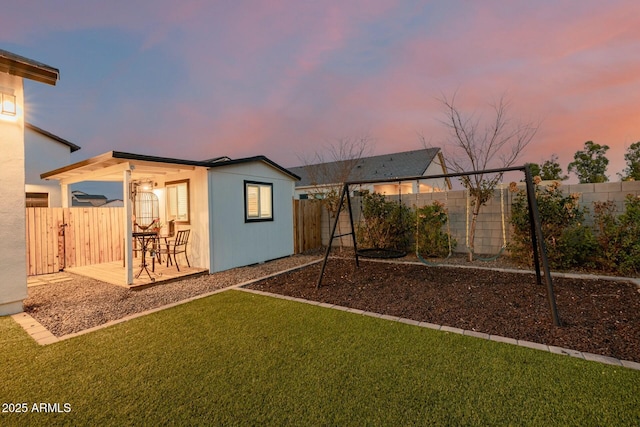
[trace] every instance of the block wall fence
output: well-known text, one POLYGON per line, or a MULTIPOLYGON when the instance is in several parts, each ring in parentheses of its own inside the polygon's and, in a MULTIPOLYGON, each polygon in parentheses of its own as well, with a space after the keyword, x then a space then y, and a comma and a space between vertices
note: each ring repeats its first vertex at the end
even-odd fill
MULTIPOLYGON (((407 194, 400 196, 404 204, 412 208, 416 206, 420 207, 438 200, 446 205, 448 209, 452 236, 457 240, 456 253, 466 253, 466 217, 467 193, 463 190, 445 192, 413 194, 407 194)), ((629 193, 635 196, 640 195, 640 181, 629 181, 627 182, 614 182, 595 184, 583 184, 561 185, 561 190, 567 194, 578 193, 580 206, 588 207, 587 224, 593 224, 593 201, 615 201, 618 214, 624 212, 624 200, 629 193)), ((475 243, 475 254, 497 254, 503 243, 501 204, 501 190, 495 190, 492 199, 481 209, 478 221, 475 243)), ((511 233, 510 219, 511 209, 511 204, 516 194, 510 191, 506 183, 503 191, 504 201, 504 214, 506 238, 508 243, 511 233)), ((331 230, 327 211, 322 209, 322 245, 328 245, 331 230)), ((347 233, 350 229, 348 213, 344 209, 340 216, 340 222, 335 235, 347 233)), ((361 219, 361 197, 352 197, 354 224, 361 219)), ((333 245, 352 246, 351 236, 334 239, 333 245)), ((389 200, 398 201, 399 196, 388 196, 389 200)), ((524 183, 519 183, 519 188, 524 188, 524 183)), ((541 187, 548 183, 540 183, 541 187)))

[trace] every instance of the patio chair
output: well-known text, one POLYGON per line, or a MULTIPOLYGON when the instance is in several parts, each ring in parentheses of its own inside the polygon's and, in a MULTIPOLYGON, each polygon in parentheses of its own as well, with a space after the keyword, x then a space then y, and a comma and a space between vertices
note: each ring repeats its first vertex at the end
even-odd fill
POLYGON ((176 238, 173 240, 166 240, 163 246, 160 250, 163 255, 166 255, 167 259, 167 268, 171 262, 172 266, 174 263, 178 271, 180 271, 176 256, 182 252, 187 262, 188 267, 190 267, 190 263, 188 259, 186 250, 190 233, 190 230, 181 230, 176 232, 176 238))

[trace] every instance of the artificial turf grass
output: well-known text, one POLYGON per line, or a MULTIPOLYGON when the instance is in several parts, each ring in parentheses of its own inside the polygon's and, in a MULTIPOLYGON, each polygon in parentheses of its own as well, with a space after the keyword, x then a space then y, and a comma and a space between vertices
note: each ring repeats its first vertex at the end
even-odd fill
POLYGON ((0 319, 0 360, 8 361, 0 387, 3 402, 70 402, 71 414, 1 414, 0 423, 80 424, 183 423, 215 424, 406 425, 496 424, 631 425, 640 423, 640 372, 509 345, 237 291, 229 291, 42 348, 34 343, 10 318, 0 319))

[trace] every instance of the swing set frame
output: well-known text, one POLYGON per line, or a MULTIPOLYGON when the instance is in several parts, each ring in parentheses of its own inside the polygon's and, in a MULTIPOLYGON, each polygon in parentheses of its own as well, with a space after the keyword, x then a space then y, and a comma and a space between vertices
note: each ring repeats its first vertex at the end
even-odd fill
POLYGON ((332 227, 329 241, 325 253, 321 269, 316 286, 316 290, 320 288, 334 239, 346 236, 351 236, 354 250, 355 267, 359 267, 359 257, 354 224, 350 190, 350 186, 399 182, 458 177, 472 175, 506 173, 504 172, 520 171, 524 173, 527 192, 529 218, 531 226, 531 240, 533 248, 534 265, 536 276, 536 283, 541 286, 543 276, 546 285, 547 297, 554 326, 561 326, 557 310, 556 300, 547 253, 541 226, 541 222, 530 165, 526 164, 522 166, 467 172, 442 174, 423 176, 412 176, 373 180, 349 181, 343 183, 336 216, 332 227), (345 198, 349 217, 351 231, 347 233, 336 235, 336 229, 342 210, 345 206, 345 198))

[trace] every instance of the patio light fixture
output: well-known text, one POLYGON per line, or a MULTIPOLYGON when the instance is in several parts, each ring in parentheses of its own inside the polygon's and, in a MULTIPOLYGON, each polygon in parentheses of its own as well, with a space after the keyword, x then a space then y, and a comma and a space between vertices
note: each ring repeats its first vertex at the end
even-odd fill
POLYGON ((140 183, 140 189, 145 192, 149 192, 153 190, 153 182, 149 181, 144 181, 140 183))
POLYGON ((16 96, 12 94, 4 93, 0 93, 0 113, 4 115, 11 116, 16 116, 17 112, 16 101, 16 96))

